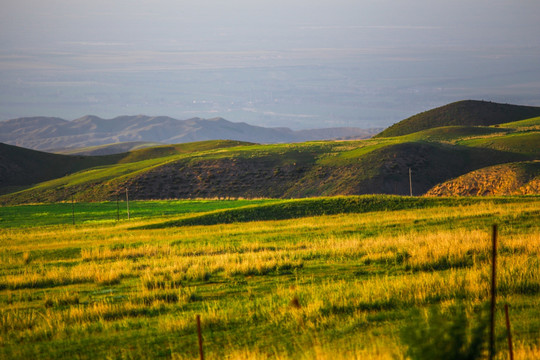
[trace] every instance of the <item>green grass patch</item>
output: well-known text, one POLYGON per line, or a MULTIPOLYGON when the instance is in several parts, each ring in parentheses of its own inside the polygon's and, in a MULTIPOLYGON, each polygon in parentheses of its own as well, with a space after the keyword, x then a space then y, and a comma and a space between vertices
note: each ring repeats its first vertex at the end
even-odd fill
POLYGON ((536 158, 540 158, 540 132, 534 132, 532 133, 526 132, 524 133, 515 133, 502 136, 467 140, 458 142, 460 145, 473 147, 486 148, 502 151, 526 155, 536 158))
POLYGON ((518 129, 524 127, 531 127, 540 126, 540 117, 536 117, 532 118, 518 121, 512 122, 496 125, 494 125, 501 128, 505 128, 518 129))
POLYGON ((220 210, 203 214, 151 225, 143 228, 163 228, 175 226, 228 224, 238 222, 277 220, 291 219, 304 217, 382 211, 391 211, 407 209, 417 209, 447 206, 469 205, 475 203, 488 203, 513 201, 506 198, 430 198, 375 195, 317 198, 278 201, 268 204, 253 205, 232 209, 220 210))
POLYGON ((508 132, 507 130, 490 127, 480 126, 445 126, 421 131, 411 134, 396 138, 405 141, 431 141, 454 142, 463 139, 478 137, 493 136, 508 132))
MULTIPOLYGON (((29 227, 52 225, 69 225, 73 223, 73 210, 76 225, 106 222, 114 222, 127 220, 127 204, 123 195, 118 201, 93 203, 75 202, 72 206, 71 202, 48 204, 8 206, 0 207, 0 228, 29 227)), ((220 209, 232 208, 272 202, 277 200, 262 199, 258 200, 166 200, 144 201, 130 201, 130 218, 136 220, 168 217, 212 211, 220 209)))

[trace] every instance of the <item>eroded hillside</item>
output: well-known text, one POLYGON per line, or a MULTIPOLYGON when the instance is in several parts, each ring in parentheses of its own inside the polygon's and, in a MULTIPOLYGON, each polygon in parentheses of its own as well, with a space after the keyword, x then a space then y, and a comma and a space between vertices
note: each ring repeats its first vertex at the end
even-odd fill
POLYGON ((474 196, 497 195, 527 195, 540 194, 540 161, 534 161, 532 162, 522 162, 498 165, 476 170, 452 180, 437 185, 426 193, 427 196, 474 196))

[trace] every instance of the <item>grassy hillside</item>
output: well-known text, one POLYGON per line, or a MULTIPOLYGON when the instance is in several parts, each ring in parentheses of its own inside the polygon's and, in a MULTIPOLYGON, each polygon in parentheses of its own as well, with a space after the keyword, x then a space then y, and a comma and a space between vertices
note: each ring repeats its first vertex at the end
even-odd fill
POLYGON ((229 140, 207 140, 209 141, 204 141, 171 145, 163 145, 136 150, 125 154, 119 162, 120 163, 124 163, 135 162, 143 160, 154 159, 173 155, 186 154, 217 149, 224 149, 232 147, 253 145, 253 143, 229 140))
POLYGON ((49 150, 49 152, 66 155, 73 155, 96 156, 108 155, 120 153, 124 153, 141 149, 149 147, 153 147, 158 146, 163 144, 152 142, 122 142, 118 143, 94 146, 82 148, 69 149, 49 150))
POLYGON ((456 178, 437 185, 425 194, 429 196, 457 196, 494 195, 507 195, 540 194, 540 161, 534 161, 530 162, 523 162, 498 165, 477 170, 471 172, 456 178))
POLYGON ((466 100, 453 103, 418 114, 394 124, 375 137, 387 137, 405 135, 428 129, 446 126, 487 126, 511 122, 540 116, 540 107, 522 106, 517 105, 503 104, 481 101, 466 100))
POLYGON ((498 127, 507 128, 521 129, 525 130, 530 128, 538 130, 540 126, 540 117, 534 117, 536 118, 532 118, 513 122, 506 123, 498 125, 497 124, 498 127))
POLYGON ((90 169, 61 178, 42 183, 30 189, 0 198, 5 203, 16 203, 63 200, 72 193, 78 201, 101 201, 114 199, 117 193, 127 188, 133 199, 242 197, 249 198, 265 197, 270 198, 279 198, 380 193, 395 194, 407 194, 409 189, 408 168, 413 170, 413 194, 421 194, 438 183, 482 167, 507 162, 529 160, 526 155, 489 149, 431 142, 413 142, 391 139, 386 142, 323 142, 275 145, 252 145, 182 154, 167 155, 170 148, 145 149, 140 152, 164 151, 166 156, 90 169))
POLYGON ((508 130, 484 126, 443 126, 420 131, 400 137, 409 141, 420 141, 418 140, 431 141, 448 142, 453 143, 458 140, 483 137, 491 137, 498 134, 504 134, 508 132, 508 130))
POLYGON ((533 158, 540 159, 540 131, 538 132, 530 132, 509 134, 505 136, 480 138, 460 141, 458 143, 465 146, 472 147, 498 150, 501 151, 521 154, 529 156, 533 158))
MULTIPOLYGON (((62 190, 65 185, 74 185, 83 183, 87 181, 90 185, 98 181, 104 181, 137 169, 137 170, 160 163, 166 162, 169 155, 188 154, 196 151, 225 148, 247 144, 236 141, 223 141, 219 140, 175 145, 168 145, 138 150, 132 152, 100 156, 62 155, 42 152, 0 143, 0 194, 12 192, 16 189, 50 180, 51 182, 37 186, 38 193, 42 189, 62 190), (128 164, 138 162, 135 166, 128 164), (69 179, 60 179, 67 176, 69 179), (85 169, 89 170, 81 173, 85 169)), ((61 191, 62 195, 55 197, 59 199, 76 191, 61 191)))
MULTIPOLYGON (((473 323, 489 298, 490 230, 493 223, 499 224, 500 250, 497 259, 497 295, 496 339, 497 359, 507 357, 503 304, 509 304, 516 359, 536 359, 540 353, 540 297, 538 197, 519 197, 460 199, 400 199, 396 197, 380 199, 389 207, 373 207, 371 212, 313 216, 295 218, 295 208, 280 207, 280 213, 291 219, 228 224, 140 229, 158 221, 159 214, 183 207, 182 203, 149 202, 145 216, 119 222, 100 220, 74 226, 64 224, 12 227, 0 234, 0 359, 198 359, 196 315, 200 315, 204 350, 207 359, 253 360, 272 359, 406 359, 408 344, 401 335, 406 329, 429 330, 417 313, 424 314, 437 305, 444 314, 437 325, 449 327, 456 318, 455 306, 463 303, 466 319, 473 323), (392 210, 403 201, 441 201, 436 207, 392 210)), ((24 206, 32 210, 35 217, 54 216, 49 205, 24 206)), ((304 201, 305 209, 323 208, 335 199, 304 201)), ((458 330, 437 339, 437 346, 444 348, 452 334, 465 329, 461 325, 458 330)), ((88 204, 99 218, 101 210, 98 204, 88 204)), ((176 221, 198 215, 183 213, 176 215, 176 221)), ((217 203, 209 203, 207 210, 214 210, 217 203)), ((205 211, 192 202, 194 208, 205 211)))

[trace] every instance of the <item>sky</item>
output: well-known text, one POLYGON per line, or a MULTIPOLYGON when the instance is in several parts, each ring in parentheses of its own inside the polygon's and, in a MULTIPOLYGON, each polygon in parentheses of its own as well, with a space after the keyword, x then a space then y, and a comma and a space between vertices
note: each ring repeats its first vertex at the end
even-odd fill
POLYGON ((107 0, 1 0, 0 15, 0 120, 29 116, 53 116, 71 120, 89 114, 107 118, 123 115, 166 115, 180 119, 222 117, 235 122, 242 121, 261 126, 290 127, 294 129, 344 126, 367 127, 386 127, 416 113, 459 100, 472 99, 540 106, 540 2, 536 0, 270 0, 107 0))

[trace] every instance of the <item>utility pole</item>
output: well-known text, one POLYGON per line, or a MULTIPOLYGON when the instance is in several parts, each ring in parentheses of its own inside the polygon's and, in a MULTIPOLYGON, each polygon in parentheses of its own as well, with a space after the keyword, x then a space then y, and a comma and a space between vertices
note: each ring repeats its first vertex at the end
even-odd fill
POLYGON ((410 195, 412 198, 413 194, 412 187, 412 183, 411 168, 409 168, 409 179, 410 195))
POLYGON ((129 202, 129 200, 128 190, 126 187, 126 197, 127 213, 127 218, 129 221, 130 217, 129 202))

